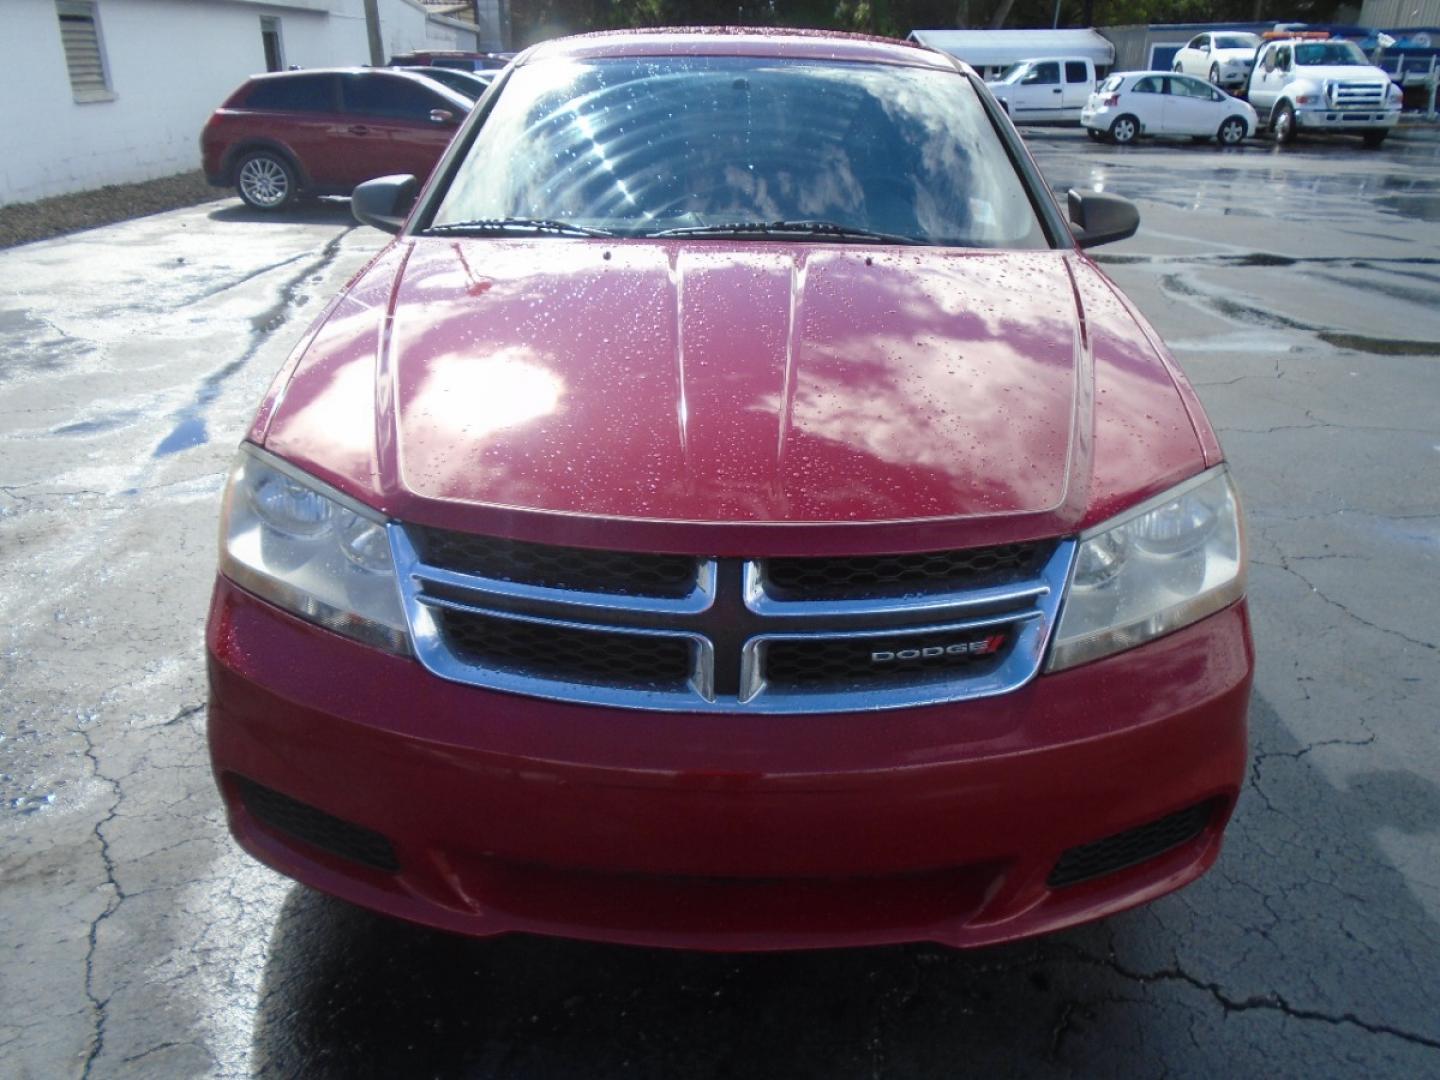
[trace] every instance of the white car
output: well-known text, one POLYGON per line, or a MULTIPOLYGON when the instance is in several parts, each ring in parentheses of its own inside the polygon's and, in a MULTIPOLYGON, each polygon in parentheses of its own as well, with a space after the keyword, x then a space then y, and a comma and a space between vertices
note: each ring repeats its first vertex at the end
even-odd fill
POLYGON ((1120 144, 1128 144, 1143 136, 1168 135, 1215 139, 1222 146, 1236 146, 1258 129, 1258 118, 1250 105, 1227 94, 1199 78, 1171 73, 1150 71, 1112 74, 1092 93, 1081 114, 1081 122, 1093 139, 1105 138, 1120 144))
POLYGON ((1242 88, 1246 85, 1262 40, 1255 34, 1236 31, 1219 31, 1199 34, 1177 53, 1173 62, 1173 72, 1200 76, 1217 86, 1242 88))

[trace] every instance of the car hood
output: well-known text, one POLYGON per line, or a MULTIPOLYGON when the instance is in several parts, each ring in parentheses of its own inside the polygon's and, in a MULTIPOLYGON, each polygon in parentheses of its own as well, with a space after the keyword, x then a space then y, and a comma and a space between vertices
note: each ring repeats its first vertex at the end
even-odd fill
POLYGON ((1254 61, 1257 50, 1253 47, 1241 47, 1239 48, 1220 48, 1212 51, 1212 58, 1223 61, 1236 60, 1254 61))
POLYGON ((1326 80, 1335 81, 1373 83, 1388 85, 1391 81, 1390 76, 1382 70, 1374 67, 1350 65, 1329 65, 1321 66, 1297 65, 1295 69, 1295 78, 1318 82, 1326 80))
POLYGON ((1003 523, 1001 533, 1054 533, 1205 466, 1206 454, 1181 389, 1152 339, 1089 261, 1073 252, 1000 253, 775 243, 425 240, 396 243, 324 317, 261 413, 255 433, 269 448, 399 517, 514 533, 536 514, 594 521, 728 525, 1003 523))

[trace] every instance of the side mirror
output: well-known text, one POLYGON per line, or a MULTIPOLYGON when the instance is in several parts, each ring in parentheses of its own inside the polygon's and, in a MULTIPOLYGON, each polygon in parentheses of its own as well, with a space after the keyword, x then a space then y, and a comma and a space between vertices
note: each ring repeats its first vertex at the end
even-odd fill
POLYGON ((455 124, 456 120, 456 115, 451 110, 440 108, 436 108, 429 111, 429 118, 433 123, 445 125, 455 124))
POLYGON ((416 200, 419 190, 419 181, 412 175, 390 175, 371 180, 358 185, 352 192, 351 201, 352 214, 359 222, 393 234, 400 230, 416 200))
POLYGON ((1071 188, 1067 193, 1068 212, 1072 233, 1081 247, 1086 248, 1125 239, 1135 234, 1140 220, 1137 208, 1128 200, 1112 194, 1090 192, 1082 193, 1071 188))

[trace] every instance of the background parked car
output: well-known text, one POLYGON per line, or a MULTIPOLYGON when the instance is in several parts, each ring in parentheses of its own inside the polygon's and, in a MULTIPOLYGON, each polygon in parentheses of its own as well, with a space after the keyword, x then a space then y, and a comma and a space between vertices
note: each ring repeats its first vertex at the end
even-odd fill
POLYGON ((1104 138, 1125 145, 1142 136, 1169 135, 1216 139, 1221 146, 1236 146, 1259 127, 1254 108, 1195 77, 1161 72, 1133 72, 1112 74, 1090 96, 1080 119, 1093 138, 1104 138))
POLYGON ((1173 66, 1173 72, 1203 76, 1214 85, 1230 88, 1243 88, 1248 80, 1261 40, 1256 34, 1236 31, 1220 31, 1199 34, 1175 55, 1173 66))
POLYGON ((513 52, 473 52, 454 50, 423 50, 392 55, 389 63, 391 67, 432 66, 471 71, 498 70, 506 66, 517 54, 513 52))
POLYGON ((210 184, 235 187, 243 201, 256 209, 277 210, 301 194, 348 194, 358 184, 383 174, 406 173, 426 178, 472 105, 471 100, 428 78, 389 69, 313 69, 257 76, 247 81, 211 116, 201 135, 203 167, 210 184))
POLYGON ((492 84, 497 73, 493 70, 477 72, 439 66, 414 66, 391 69, 412 73, 435 81, 464 96, 472 102, 478 99, 492 84))
POLYGON ((1022 61, 1012 66, 998 81, 987 84, 991 92, 1006 110, 1016 124, 1064 121, 1079 122, 1081 111, 1097 79, 1093 62, 1087 58, 1062 57, 1022 61))

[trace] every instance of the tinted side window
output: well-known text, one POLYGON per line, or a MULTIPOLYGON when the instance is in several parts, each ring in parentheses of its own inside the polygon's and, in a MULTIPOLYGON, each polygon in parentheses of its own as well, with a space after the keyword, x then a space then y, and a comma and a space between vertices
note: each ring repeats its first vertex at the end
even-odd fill
POLYGON ((1065 79, 1067 83, 1082 83, 1088 81, 1088 74, 1085 62, 1068 61, 1065 65, 1065 79))
POLYGON ((257 81, 251 88, 244 101, 244 108, 284 111, 334 112, 333 81, 330 76, 318 75, 302 75, 257 81))
POLYGON ((1160 78, 1152 76, 1138 80, 1132 88, 1134 93, 1144 93, 1157 94, 1162 92, 1162 82, 1160 78))
POLYGON ((1059 64, 1055 62, 1048 62, 1035 65, 1022 81, 1025 85, 1042 84, 1058 84, 1060 80, 1059 64))
POLYGON ((1171 78, 1169 93, 1174 96, 1195 98, 1205 100, 1212 100, 1211 88, 1207 85, 1194 80, 1178 78, 1171 78))
POLYGON ((430 110, 440 108, 455 111, 453 106, 443 98, 408 80, 376 73, 348 75, 344 78, 342 98, 345 111, 375 117, 428 123, 430 110))

